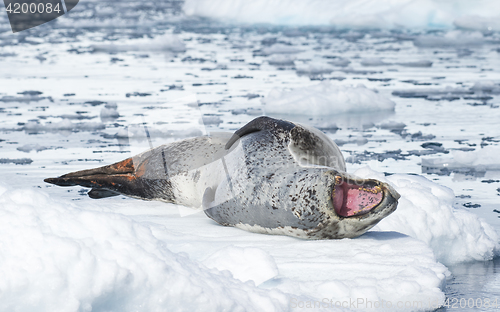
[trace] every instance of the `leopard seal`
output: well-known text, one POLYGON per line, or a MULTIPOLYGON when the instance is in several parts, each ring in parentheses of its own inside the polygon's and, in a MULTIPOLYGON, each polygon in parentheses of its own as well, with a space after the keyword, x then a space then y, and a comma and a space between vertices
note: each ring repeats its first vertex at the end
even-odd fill
POLYGON ((399 194, 388 184, 372 179, 361 179, 346 173, 345 162, 339 147, 322 132, 314 128, 291 122, 263 116, 253 120, 231 135, 221 134, 187 139, 160 146, 114 164, 98 168, 74 172, 55 178, 47 178, 45 182, 63 186, 80 186, 92 188, 88 195, 93 198, 103 198, 120 194, 146 200, 158 200, 203 209, 206 215, 221 225, 232 226, 252 232, 285 235, 309 239, 330 239, 351 238, 360 236, 397 208, 399 194))

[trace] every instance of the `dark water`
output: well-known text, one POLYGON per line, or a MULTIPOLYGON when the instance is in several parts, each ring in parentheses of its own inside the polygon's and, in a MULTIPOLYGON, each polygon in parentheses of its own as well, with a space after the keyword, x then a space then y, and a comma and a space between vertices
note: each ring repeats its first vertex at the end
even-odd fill
POLYGON ((453 275, 447 282, 445 290, 447 298, 446 306, 435 311, 454 311, 458 310, 469 311, 498 311, 500 308, 500 258, 498 257, 491 261, 463 263, 448 267, 453 275))

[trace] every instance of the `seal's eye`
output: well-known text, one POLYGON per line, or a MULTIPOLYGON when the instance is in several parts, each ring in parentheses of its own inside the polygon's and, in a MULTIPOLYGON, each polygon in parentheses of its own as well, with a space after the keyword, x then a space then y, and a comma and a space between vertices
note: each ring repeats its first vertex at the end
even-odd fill
POLYGON ((343 217, 348 217, 361 215, 367 213, 377 206, 382 202, 384 196, 382 188, 372 181, 368 181, 360 185, 349 183, 345 181, 336 184, 333 190, 332 196, 333 204, 336 214, 343 217))

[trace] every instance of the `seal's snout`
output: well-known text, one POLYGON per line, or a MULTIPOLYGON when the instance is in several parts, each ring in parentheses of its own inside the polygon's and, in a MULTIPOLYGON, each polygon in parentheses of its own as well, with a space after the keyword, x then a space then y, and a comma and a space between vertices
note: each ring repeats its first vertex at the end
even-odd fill
POLYGON ((386 188, 392 197, 397 201, 401 198, 401 196, 393 187, 388 184, 386 184, 384 183, 385 188, 386 188))

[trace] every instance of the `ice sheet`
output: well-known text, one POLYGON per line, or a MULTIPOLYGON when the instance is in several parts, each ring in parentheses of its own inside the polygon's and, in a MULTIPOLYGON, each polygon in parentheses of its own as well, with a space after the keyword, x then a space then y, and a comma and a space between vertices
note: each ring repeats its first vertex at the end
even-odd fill
POLYGON ((395 29, 408 28, 448 28, 453 27, 453 22, 457 20, 456 25, 464 28, 481 30, 485 27, 495 27, 496 23, 491 23, 497 15, 500 8, 500 4, 493 0, 470 1, 466 0, 453 1, 427 0, 422 1, 404 0, 386 0, 382 1, 374 0, 340 0, 336 1, 320 0, 303 1, 299 0, 282 0, 266 1, 262 0, 249 2, 244 0, 229 1, 219 0, 185 0, 184 8, 185 14, 206 17, 241 23, 269 23, 285 25, 333 25, 344 28, 391 28, 395 29))
POLYGON ((0 243, 3 247, 0 268, 2 272, 0 303, 2 309, 62 311, 93 310, 106 307, 123 311, 134 311, 139 308, 150 311, 175 310, 236 309, 262 311, 288 311, 292 306, 300 307, 312 302, 329 303, 326 310, 335 310, 334 302, 356 302, 356 306, 350 305, 350 310, 366 310, 370 302, 401 304, 411 303, 416 306, 404 309, 393 307, 398 311, 421 311, 442 303, 445 298, 442 290, 448 270, 435 260, 432 250, 420 241, 396 232, 371 232, 357 239, 309 241, 287 237, 262 235, 217 225, 202 214, 180 217, 175 206, 161 203, 103 200, 98 204, 57 199, 38 190, 12 189, 2 186, 0 190, 0 243), (139 205, 144 212, 136 211, 139 205))

